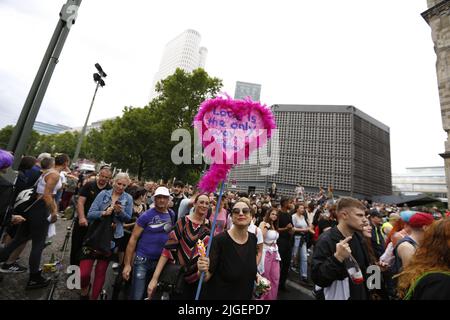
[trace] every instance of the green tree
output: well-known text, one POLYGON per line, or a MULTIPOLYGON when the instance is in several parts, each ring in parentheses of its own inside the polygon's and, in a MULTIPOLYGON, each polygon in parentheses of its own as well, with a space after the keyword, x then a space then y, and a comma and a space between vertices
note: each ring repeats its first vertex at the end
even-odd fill
POLYGON ((171 141, 172 132, 179 128, 184 128, 190 131, 193 139, 193 119, 203 101, 216 95, 222 86, 222 81, 216 78, 212 78, 202 69, 197 69, 190 74, 178 68, 175 73, 157 84, 156 89, 159 95, 143 108, 124 107, 123 116, 104 122, 100 130, 93 130, 88 134, 85 152, 87 158, 99 161, 103 160, 123 170, 128 169, 132 175, 137 175, 138 179, 149 178, 169 180, 176 177, 190 183, 197 182, 202 169, 202 165, 192 165, 188 164, 176 165, 171 161, 171 151, 178 141, 171 141))
MULTIPOLYGON (((190 73, 177 69, 174 74, 159 82, 156 86, 156 90, 160 95, 150 102, 150 108, 154 110, 156 117, 161 120, 157 124, 158 131, 157 135, 159 139, 157 150, 161 158, 155 164, 164 179, 169 179, 174 177, 191 183, 198 182, 192 179, 198 179, 203 167, 202 165, 185 164, 177 165, 173 164, 170 157, 172 148, 179 142, 171 141, 171 135, 173 131, 179 128, 183 128, 189 130, 191 135, 191 150, 193 151, 194 133, 192 123, 200 105, 204 100, 214 97, 220 90, 222 86, 222 81, 217 78, 211 78, 203 69, 199 68, 190 73)), ((193 152, 191 154, 191 163, 193 163, 193 152)))
POLYGON ((6 149, 15 126, 9 125, 0 130, 0 148, 2 149, 6 149))
POLYGON ((86 136, 86 140, 82 147, 80 151, 80 155, 81 155, 85 158, 98 162, 105 159, 105 142, 104 136, 105 132, 100 129, 91 129, 86 136))
POLYGON ((103 151, 104 161, 113 163, 117 167, 124 169, 129 169, 132 174, 136 174, 140 180, 143 176, 144 167, 148 166, 152 156, 151 152, 154 142, 152 138, 153 134, 155 120, 148 107, 141 108, 125 107, 122 117, 109 121, 102 126, 101 134, 104 147, 103 151))
MULTIPOLYGON (((36 147, 40 140, 42 136, 34 130, 32 130, 25 152, 26 155, 34 155, 36 147)), ((0 130, 0 148, 2 149, 6 149, 13 132, 14 128, 14 126, 10 125, 9 125, 1 129, 0 130)))
POLYGON ((53 135, 53 138, 55 146, 55 152, 60 153, 64 153, 70 156, 74 154, 79 137, 79 133, 77 132, 72 132, 68 131, 63 133, 53 135))

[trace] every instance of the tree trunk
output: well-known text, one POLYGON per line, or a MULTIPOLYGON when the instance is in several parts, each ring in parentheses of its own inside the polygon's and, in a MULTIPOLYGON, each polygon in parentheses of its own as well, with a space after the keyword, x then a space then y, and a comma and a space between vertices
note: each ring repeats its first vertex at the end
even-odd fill
POLYGON ((144 158, 142 154, 138 157, 140 158, 139 162, 138 171, 138 179, 140 182, 142 174, 143 170, 144 162, 144 158))

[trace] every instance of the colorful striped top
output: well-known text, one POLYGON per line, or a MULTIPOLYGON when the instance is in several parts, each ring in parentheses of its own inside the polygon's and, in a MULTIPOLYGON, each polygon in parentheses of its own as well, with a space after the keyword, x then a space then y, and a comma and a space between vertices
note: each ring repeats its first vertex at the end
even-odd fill
POLYGON ((209 222, 206 218, 204 224, 196 224, 190 220, 189 215, 178 219, 174 229, 169 234, 169 238, 164 247, 162 255, 169 259, 169 262, 176 263, 187 266, 185 276, 186 283, 193 283, 199 280, 197 265, 198 253, 196 246, 197 240, 201 239, 207 248, 210 237, 210 227, 209 222))

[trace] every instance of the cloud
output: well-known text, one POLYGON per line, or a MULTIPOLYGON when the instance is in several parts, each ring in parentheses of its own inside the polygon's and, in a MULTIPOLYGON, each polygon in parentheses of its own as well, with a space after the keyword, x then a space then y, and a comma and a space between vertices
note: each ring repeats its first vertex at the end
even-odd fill
MULTIPOLYGON (((105 87, 99 90, 90 119, 92 121, 120 115, 124 105, 142 106, 147 103, 153 76, 157 71, 165 44, 188 27, 198 30, 202 36, 202 46, 209 48, 205 67, 209 74, 223 79, 226 91, 232 95, 236 80, 262 84, 261 101, 267 103, 352 105, 391 127, 391 151, 393 172, 412 165, 444 165, 437 153, 442 152, 445 135, 442 129, 435 66, 435 55, 429 27, 419 14, 426 10, 426 1, 402 1, 380 0, 375 3, 352 0, 295 1, 235 0, 224 2, 198 0, 193 2, 180 0, 160 1, 129 0, 125 5, 107 1, 82 1, 76 23, 71 29, 38 116, 40 120, 72 126, 81 126, 84 122, 95 87, 92 77, 95 62, 99 62, 108 74, 105 87)), ((3 45, 0 54, 0 60, 5 62, 0 67, 0 126, 17 117, 33 80, 58 19, 58 13, 64 1, 3 0, 0 4, 0 30, 8 30, 2 36, 3 45)))

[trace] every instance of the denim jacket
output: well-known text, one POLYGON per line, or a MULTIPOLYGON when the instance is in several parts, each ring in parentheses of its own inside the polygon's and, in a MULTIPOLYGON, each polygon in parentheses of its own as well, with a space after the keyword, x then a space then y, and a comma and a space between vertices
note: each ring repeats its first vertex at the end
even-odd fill
MULTIPOLYGON (((113 221, 116 225, 114 235, 115 239, 121 238, 124 234, 123 223, 129 221, 132 215, 133 200, 130 194, 123 192, 117 201, 120 201, 123 207, 123 211, 119 214, 112 213, 114 214, 113 221)), ((89 222, 96 220, 101 218, 102 214, 111 204, 112 200, 112 196, 113 190, 104 190, 99 193, 92 204, 89 210, 87 217, 89 222)))

